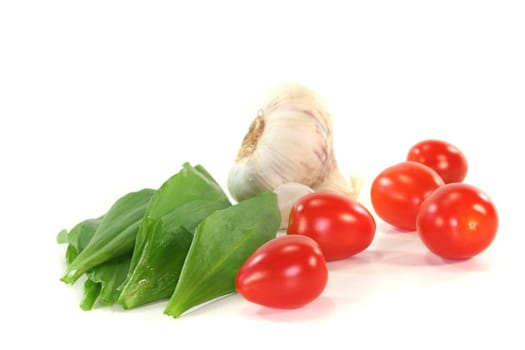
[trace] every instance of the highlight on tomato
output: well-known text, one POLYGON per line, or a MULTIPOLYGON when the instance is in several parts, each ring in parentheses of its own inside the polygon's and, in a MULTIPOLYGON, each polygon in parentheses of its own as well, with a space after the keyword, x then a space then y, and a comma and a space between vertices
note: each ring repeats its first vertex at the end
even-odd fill
POLYGON ((327 284, 328 276, 328 271, 324 257, 318 244, 312 239, 306 236, 296 235, 285 235, 272 239, 261 246, 243 263, 236 276, 235 286, 238 293, 246 299, 257 304, 270 307, 288 309, 301 307, 311 302, 321 295, 327 284))
POLYGON ((366 249, 372 243, 376 229, 376 223, 370 212, 360 203, 341 194, 328 192, 315 192, 306 195, 297 200, 292 208, 287 233, 291 235, 305 235, 315 240, 320 246, 326 261, 332 261, 350 257, 366 249))
POLYGON ((429 167, 417 162, 405 161, 382 170, 374 180, 371 186, 371 202, 374 210, 378 216, 386 222, 398 228, 406 230, 416 230, 416 219, 419 208, 424 199, 430 195, 435 190, 444 185, 442 178, 433 170, 429 167))
POLYGON ((421 205, 417 218, 417 231, 423 242, 433 253, 447 259, 466 259, 477 255, 489 247, 495 238, 498 227, 498 215, 494 204, 486 194, 476 187, 461 183, 456 183, 443 186, 430 195, 421 205))
POLYGON ((405 160, 418 162, 430 167, 439 174, 445 183, 462 182, 467 175, 468 167, 467 159, 461 150, 452 144, 442 140, 429 139, 420 142, 411 147, 405 160))

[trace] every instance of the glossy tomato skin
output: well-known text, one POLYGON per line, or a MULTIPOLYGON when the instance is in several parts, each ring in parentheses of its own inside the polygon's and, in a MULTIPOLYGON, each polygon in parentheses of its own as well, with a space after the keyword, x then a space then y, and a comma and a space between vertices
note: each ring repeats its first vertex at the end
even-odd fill
POLYGON ((462 182, 466 176, 468 171, 468 165, 467 160, 463 152, 453 145, 447 142, 440 140, 431 140, 422 141, 414 145, 409 151, 407 155, 407 160, 421 163, 430 167, 441 176, 445 183, 462 182))
POLYGON ((421 205, 417 218, 417 230, 424 244, 434 253, 446 259, 466 259, 474 256, 485 250, 492 242, 496 235, 498 227, 498 215, 494 204, 486 194, 476 187, 461 183, 455 183, 446 185, 432 193, 421 205))
POLYGON ((416 219, 419 207, 425 198, 438 188, 444 185, 442 178, 432 169, 420 163, 409 161, 405 161, 385 169, 375 178, 371 186, 371 201, 374 209, 378 216, 388 223, 398 228, 406 230, 416 230, 416 219))
POLYGON ((289 309, 303 306, 320 296, 326 286, 328 279, 328 271, 324 257, 318 244, 312 238, 297 235, 289 236, 285 235, 278 237, 267 242, 257 249, 245 262, 238 271, 235 283, 237 291, 247 300, 268 307, 289 309))
POLYGON ((376 229, 375 220, 368 210, 360 203, 340 194, 325 192, 315 192, 299 198, 293 206, 287 231, 289 235, 297 234, 307 236, 315 240, 320 246, 327 261, 343 259, 354 255, 366 249, 372 243, 376 229))

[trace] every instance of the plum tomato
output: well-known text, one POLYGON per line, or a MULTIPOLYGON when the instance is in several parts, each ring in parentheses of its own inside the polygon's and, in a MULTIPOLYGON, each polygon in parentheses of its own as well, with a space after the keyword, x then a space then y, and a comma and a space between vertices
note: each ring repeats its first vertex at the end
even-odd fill
POLYGON ((412 146, 407 155, 407 160, 421 163, 430 167, 440 175, 445 183, 462 182, 467 175, 468 167, 467 161, 465 155, 455 146, 447 142, 440 140, 435 140, 431 139, 422 141, 412 146))
POLYGON ((405 161, 385 169, 375 178, 371 186, 371 202, 374 210, 378 216, 386 222, 398 228, 406 230, 416 230, 416 219, 419 207, 425 198, 438 188, 444 185, 442 178, 431 168, 420 163, 409 161, 405 161))
POLYGON ((246 299, 257 304, 270 307, 289 309, 303 306, 320 296, 326 286, 328 278, 328 272, 325 260, 319 245, 312 239, 306 236, 294 235, 290 236, 284 235, 273 239, 260 246, 243 264, 237 273, 235 282, 236 290, 246 299))
POLYGON ((370 245, 374 238, 376 227, 374 218, 364 206, 358 202, 340 194, 328 192, 316 192, 306 195, 297 200, 292 208, 287 232, 290 236, 295 234, 308 236, 318 243, 327 261, 337 260, 347 258, 364 250, 370 245))
POLYGON ((466 259, 474 256, 485 250, 492 242, 496 235, 498 227, 498 215, 494 204, 486 194, 476 187, 461 183, 455 183, 443 186, 426 198, 421 205, 417 218, 417 231, 423 242, 433 253, 447 259, 466 259))

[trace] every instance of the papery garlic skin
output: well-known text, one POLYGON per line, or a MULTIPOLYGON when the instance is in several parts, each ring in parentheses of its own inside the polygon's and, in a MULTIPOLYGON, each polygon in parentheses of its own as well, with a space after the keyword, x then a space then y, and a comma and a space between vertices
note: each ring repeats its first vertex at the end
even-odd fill
POLYGON ((238 201, 252 197, 260 192, 273 190, 282 184, 290 182, 301 183, 315 190, 335 191, 353 198, 357 198, 358 190, 339 173, 333 150, 332 129, 332 118, 324 101, 312 90, 300 84, 285 84, 274 90, 252 123, 248 132, 243 141, 237 157, 229 173, 227 184, 231 195, 238 201))
POLYGON ((291 211, 297 200, 306 195, 315 191, 306 185, 299 183, 291 182, 279 185, 274 191, 277 195, 278 206, 280 210, 281 214, 281 219, 280 230, 286 230, 289 223, 289 219, 291 211))

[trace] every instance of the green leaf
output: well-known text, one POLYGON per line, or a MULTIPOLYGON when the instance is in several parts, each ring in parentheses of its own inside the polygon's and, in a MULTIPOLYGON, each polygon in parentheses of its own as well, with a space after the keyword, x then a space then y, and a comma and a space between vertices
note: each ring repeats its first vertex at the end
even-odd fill
POLYGON ((61 230, 57 236, 57 242, 61 244, 68 244, 66 251, 66 264, 69 265, 76 257, 87 245, 93 236, 101 222, 101 218, 94 219, 88 219, 81 222, 74 226, 72 230, 69 232, 66 230, 61 230))
POLYGON ((119 288, 125 279, 129 269, 131 259, 131 255, 127 255, 119 258, 114 259, 93 268, 91 271, 87 272, 87 278, 93 282, 100 285, 100 292, 98 298, 98 300, 101 305, 110 306, 117 302, 120 292, 119 288))
MULTIPOLYGON (((86 273, 87 279, 84 284, 84 294, 80 306, 84 310, 91 310, 97 301, 104 305, 111 305, 115 303, 119 295, 118 288, 124 280, 127 274, 131 258, 131 255, 114 259, 100 265, 94 267, 86 273)), ((78 255, 77 250, 80 252, 86 247, 96 231, 101 221, 101 218, 96 219, 88 219, 76 225, 69 233, 65 229, 59 233, 60 243, 68 243, 68 247, 66 251, 66 263, 69 264, 78 255)))
POLYGON ((68 231, 64 229, 58 233, 56 240, 57 238, 57 243, 62 244, 69 244, 69 242, 68 231))
POLYGON ((151 227, 151 240, 153 241, 151 245, 147 244, 144 249, 144 252, 138 264, 125 284, 119 297, 118 302, 124 309, 130 309, 148 303, 167 298, 172 294, 176 283, 179 277, 181 268, 194 235, 181 226, 177 226, 171 229, 164 229, 162 220, 157 220, 151 227))
MULTIPOLYGON (((188 163, 184 163, 181 170, 170 178, 159 188, 151 199, 145 216, 150 222, 162 217, 178 207, 194 200, 207 200, 224 202, 230 204, 228 199, 220 187, 207 171, 200 165, 193 167, 188 163)), ((148 221, 140 229, 137 236, 130 268, 131 272, 134 270, 142 254, 143 249, 148 239, 148 221)))
POLYGON ((123 286, 118 302, 126 309, 167 298, 172 294, 180 274, 181 269, 193 237, 193 232, 199 223, 213 212, 231 205, 226 195, 212 177, 200 166, 193 168, 187 162, 181 171, 166 181, 153 197, 139 231, 128 276, 123 286))
POLYGON ((222 296, 230 294, 235 292, 235 278, 239 269, 246 259, 260 246, 276 236, 280 223, 280 214, 275 193, 271 192, 264 192, 250 199, 243 201, 232 207, 217 211, 204 220, 196 229, 192 243, 183 266, 179 280, 165 310, 166 314, 176 317, 193 307, 222 296))
MULTIPOLYGON (((126 195, 117 200, 102 219, 96 231, 91 239, 84 249, 80 251, 73 261, 68 265, 65 273, 61 280, 67 283, 72 284, 84 273, 94 267, 112 259, 130 253, 134 245, 138 229, 150 200, 155 191, 151 189, 144 189, 137 192, 133 192, 126 195)), ((85 244, 79 240, 77 244, 85 244)))
POLYGON ((92 309, 96 301, 99 296, 101 288, 101 284, 92 281, 88 278, 84 283, 84 294, 80 304, 81 309, 86 311, 92 309))

